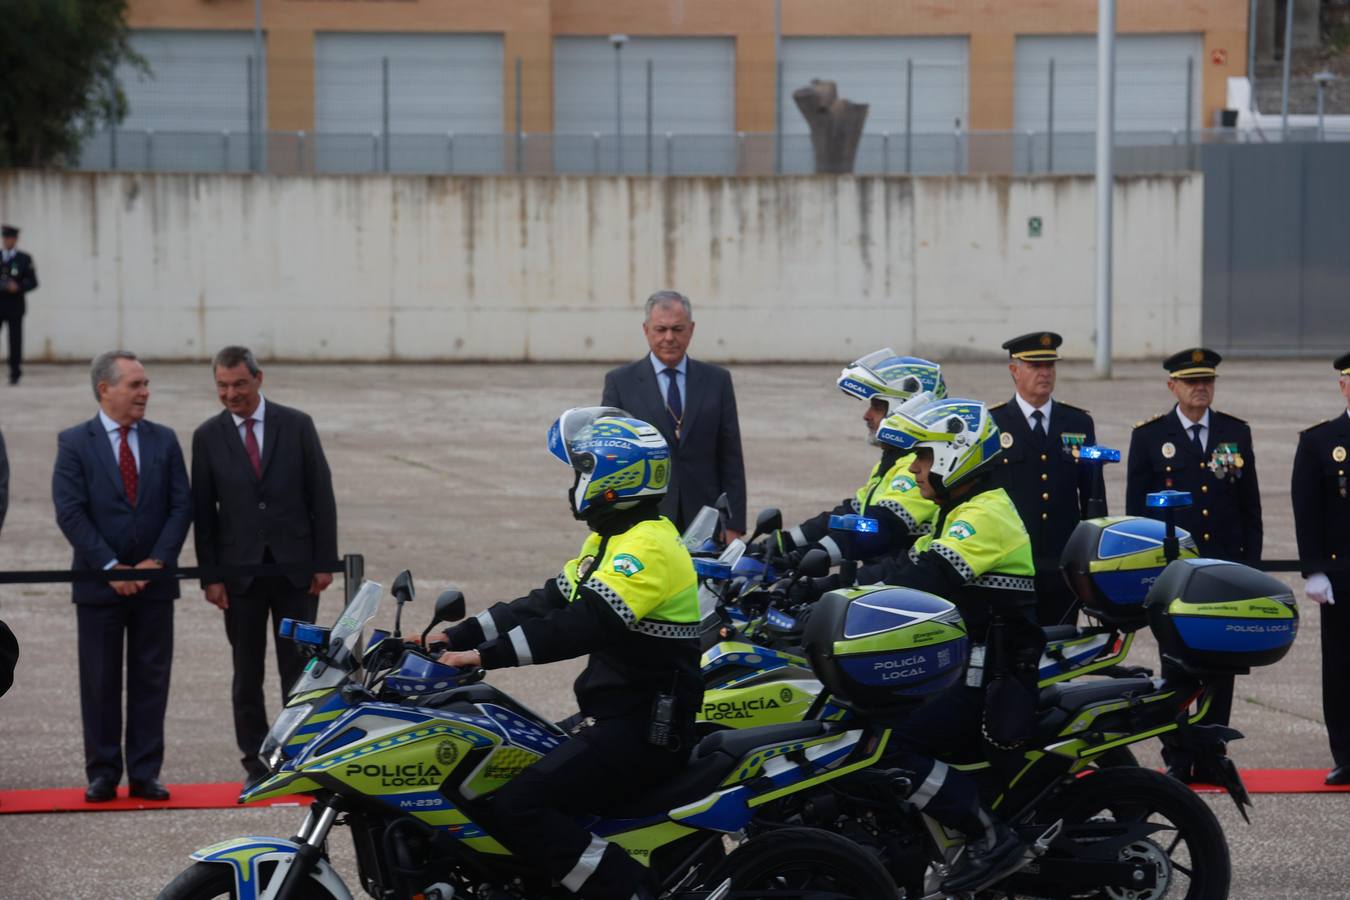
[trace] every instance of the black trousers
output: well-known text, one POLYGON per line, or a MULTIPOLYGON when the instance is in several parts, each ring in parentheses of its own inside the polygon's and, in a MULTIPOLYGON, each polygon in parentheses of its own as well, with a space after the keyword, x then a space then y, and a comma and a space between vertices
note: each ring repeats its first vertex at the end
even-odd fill
POLYGON ((110 604, 76 604, 81 708, 87 778, 109 777, 118 782, 125 770, 131 780, 142 781, 159 777, 164 756, 164 719, 169 689, 173 650, 173 600, 147 600, 135 596, 110 604), (122 746, 123 714, 122 700, 124 645, 126 682, 125 757, 122 746))
POLYGON ((225 624, 232 651, 233 668, 232 697, 236 738, 245 769, 250 770, 258 766, 257 753, 270 727, 263 690, 268 632, 272 634, 282 689, 282 705, 289 690, 303 670, 304 662, 293 642, 276 634, 282 620, 286 617, 313 623, 317 614, 318 598, 308 592, 307 587, 298 588, 285 577, 256 578, 245 592, 229 595, 229 606, 224 612, 225 624))
POLYGON ((1347 651, 1347 642, 1350 638, 1350 594, 1338 594, 1336 605, 1320 605, 1321 627, 1322 687, 1323 709, 1334 766, 1350 766, 1350 655, 1347 651))
POLYGON ((575 817, 594 812, 608 803, 676 775, 686 764, 688 750, 668 751, 646 743, 647 717, 601 720, 590 727, 581 727, 574 737, 544 757, 492 795, 475 816, 486 829, 516 855, 538 867, 569 890, 588 900, 629 900, 633 897, 656 894, 648 870, 616 845, 611 845, 577 824, 575 817))
POLYGON ((0 322, 8 331, 8 360, 10 382, 17 381, 21 375, 23 335, 23 306, 15 305, 11 301, 0 305, 0 322))

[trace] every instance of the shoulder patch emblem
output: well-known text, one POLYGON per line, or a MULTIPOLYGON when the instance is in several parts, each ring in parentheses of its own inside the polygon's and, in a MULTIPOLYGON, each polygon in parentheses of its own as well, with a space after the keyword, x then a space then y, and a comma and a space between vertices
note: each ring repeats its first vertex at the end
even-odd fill
POLYGON ((1337 445, 1332 451, 1332 458, 1334 462, 1341 463, 1347 459, 1347 451, 1345 447, 1337 445))
POLYGON ((976 535, 976 529, 968 522, 964 520, 957 520, 948 527, 946 536, 959 541, 963 541, 968 538, 976 535))
POLYGON ((890 490, 905 493, 917 487, 916 482, 908 475, 901 474, 893 478, 890 484, 890 490))
POLYGON ((613 567, 614 571, 627 577, 631 577, 644 569, 644 565, 636 557, 626 553, 616 554, 613 560, 613 567))

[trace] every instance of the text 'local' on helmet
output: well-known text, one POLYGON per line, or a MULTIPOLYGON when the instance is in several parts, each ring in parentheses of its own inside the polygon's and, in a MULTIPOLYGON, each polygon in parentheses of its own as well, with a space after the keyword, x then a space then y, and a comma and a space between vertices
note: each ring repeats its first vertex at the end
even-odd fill
POLYGON ((669 447, 659 431, 649 423, 632 417, 624 410, 611 407, 582 407, 566 410, 549 429, 548 448, 551 454, 574 468, 575 478, 570 497, 573 514, 582 519, 590 512, 609 507, 628 508, 644 498, 660 498, 667 492, 671 470, 669 447))
POLYGON ((958 398, 936 398, 931 395, 917 395, 899 406, 882 422, 876 434, 879 442, 907 450, 929 447, 934 455, 929 477, 930 483, 940 492, 944 493, 982 474, 990 463, 1001 451, 999 430, 982 401, 958 398))
POLYGON ((843 369, 836 383, 843 392, 866 402, 876 399, 884 399, 892 407, 918 394, 928 392, 938 399, 945 398, 947 390, 939 364, 915 357, 897 355, 891 348, 883 348, 860 358, 843 369))

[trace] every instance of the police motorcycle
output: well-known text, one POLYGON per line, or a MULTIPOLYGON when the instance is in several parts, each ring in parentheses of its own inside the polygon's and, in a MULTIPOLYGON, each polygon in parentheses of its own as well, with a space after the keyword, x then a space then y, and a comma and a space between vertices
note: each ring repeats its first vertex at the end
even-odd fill
MULTIPOLYGON (((328 861, 327 842, 336 824, 351 829, 362 890, 380 899, 557 900, 573 896, 519 861, 474 819, 495 791, 568 738, 566 733, 519 701, 484 681, 484 670, 447 668, 422 648, 434 625, 463 618, 466 602, 458 591, 443 592, 420 644, 400 638, 402 607, 415 597, 410 573, 404 572, 393 583, 397 607, 393 632, 373 631, 365 644, 364 632, 379 610, 382 588, 366 581, 330 628, 286 620, 281 629, 312 657, 260 750, 269 774, 243 786, 240 803, 299 793, 313 799, 303 822, 290 839, 256 836, 232 838, 195 851, 190 865, 159 894, 160 900, 331 898, 349 900, 353 894, 328 861)), ((862 720, 846 723, 812 720, 784 727, 725 732, 693 747, 687 771, 658 790, 629 798, 587 820, 591 832, 620 846, 650 867, 671 899, 729 900, 774 897, 790 900, 870 900, 898 895, 894 882, 874 857, 835 833, 802 826, 774 832, 771 839, 744 840, 744 831, 764 805, 879 762, 885 735, 862 720)))
MULTIPOLYGON (((1297 606, 1290 588, 1270 576, 1236 563, 1189 558, 1169 562, 1140 605, 1168 666, 1166 677, 1123 677, 1048 685, 1039 692, 1035 736, 1017 752, 1014 766, 997 771, 972 747, 942 760, 976 777, 982 802, 1017 832, 1026 849, 1017 872, 961 896, 1220 900, 1228 895, 1231 867, 1225 836, 1212 810, 1185 785, 1150 769, 1096 765, 1107 752, 1170 733, 1199 752, 1213 751, 1241 737, 1235 729, 1206 724, 1212 681, 1276 662, 1286 654, 1297 635, 1297 606)), ((961 617, 951 602, 907 588, 873 586, 832 591, 821 598, 805 628, 804 653, 825 687, 810 715, 818 717, 842 709, 842 718, 903 729, 907 710, 964 676, 969 643, 961 617)), ((808 825, 832 829, 877 852, 909 900, 946 898, 942 884, 963 865, 966 837, 941 825, 922 811, 934 786, 883 762, 829 784, 787 797, 761 810, 751 831, 808 825)), ((1231 757, 1221 756, 1222 783, 1246 819, 1247 794, 1231 757)))
MULTIPOLYGON (((1196 558, 1198 548, 1187 531, 1177 530, 1174 546, 1168 547, 1167 524, 1150 518, 1119 516, 1085 520, 1076 527, 1062 555, 1062 567, 1091 624, 1080 627, 1065 625, 1046 627, 1047 642, 1039 666, 1041 688, 1087 675, 1127 677, 1148 676, 1149 669, 1124 665, 1136 633, 1148 625, 1143 600, 1171 558, 1196 558)), ((790 606, 785 593, 765 590, 753 595, 771 598, 757 628, 739 629, 736 614, 704 606, 704 634, 719 637, 706 643, 702 664, 705 680, 704 706, 700 719, 708 730, 717 727, 744 727, 800 720, 811 709, 822 689, 801 649, 802 631, 796 620, 801 611, 790 606)), ((716 578, 727 576, 726 557, 736 551, 731 545, 714 563, 695 561, 704 576, 700 598, 716 600, 716 578)), ((852 550, 853 534, 869 535, 869 523, 862 517, 844 516, 831 531, 837 543, 852 550)), ((798 566, 796 575, 823 575, 824 554, 818 553, 798 566)), ((1123 746, 1103 758, 1112 765, 1134 765, 1133 753, 1123 746)))

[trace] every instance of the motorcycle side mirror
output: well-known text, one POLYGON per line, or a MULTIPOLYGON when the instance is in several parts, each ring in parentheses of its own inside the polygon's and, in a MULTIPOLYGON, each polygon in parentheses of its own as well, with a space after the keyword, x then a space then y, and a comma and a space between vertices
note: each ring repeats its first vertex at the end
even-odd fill
POLYGON ((782 528, 782 512, 777 508, 770 507, 763 510, 758 514, 754 531, 748 543, 763 535, 782 528))
POLYGON ((394 637, 401 637, 401 615, 404 604, 411 602, 415 599, 415 592, 411 572, 405 569, 396 577, 391 589, 396 601, 396 610, 394 628, 394 637))
POLYGON ((433 618, 422 634, 421 644, 425 647, 427 642, 427 638, 435 626, 443 622, 455 622, 464 618, 466 605, 463 593, 456 588, 448 588, 437 597, 433 618))
POLYGON ((828 574, 831 565, 829 555, 824 549, 816 547, 807 551, 797 567, 797 575, 805 577, 822 577, 828 574))

